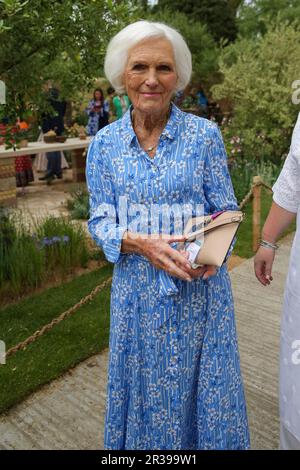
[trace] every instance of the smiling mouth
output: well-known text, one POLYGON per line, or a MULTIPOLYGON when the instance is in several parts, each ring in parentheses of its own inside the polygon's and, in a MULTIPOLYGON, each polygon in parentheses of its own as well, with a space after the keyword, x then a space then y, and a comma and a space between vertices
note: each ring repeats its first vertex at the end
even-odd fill
POLYGON ((142 92, 141 94, 144 96, 152 96, 150 97, 155 96, 159 96, 160 94, 161 93, 153 92, 142 92))

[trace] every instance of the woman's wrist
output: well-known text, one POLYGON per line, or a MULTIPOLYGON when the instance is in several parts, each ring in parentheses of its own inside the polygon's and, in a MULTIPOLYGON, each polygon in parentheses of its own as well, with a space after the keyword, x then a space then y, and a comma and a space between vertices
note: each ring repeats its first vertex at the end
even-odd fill
POLYGON ((263 248, 271 249, 274 251, 276 251, 278 249, 278 245, 276 243, 278 237, 275 236, 275 235, 268 232, 264 229, 263 229, 261 238, 260 242, 260 246, 265 247, 263 248))
POLYGON ((261 239, 271 244, 276 245, 276 244, 278 237, 269 233, 264 230, 262 232, 261 239))
POLYGON ((274 250, 274 251, 278 249, 278 245, 276 244, 271 243, 263 239, 261 239, 260 243, 260 247, 261 246, 265 248, 274 250))
POLYGON ((132 253, 143 254, 143 246, 145 241, 139 234, 127 231, 124 233, 121 245, 121 253, 132 253))

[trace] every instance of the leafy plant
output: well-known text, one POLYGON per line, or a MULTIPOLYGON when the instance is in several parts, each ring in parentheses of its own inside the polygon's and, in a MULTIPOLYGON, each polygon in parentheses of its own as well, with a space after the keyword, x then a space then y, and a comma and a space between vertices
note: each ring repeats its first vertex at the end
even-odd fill
POLYGON ((17 114, 28 108, 35 113, 40 115, 47 110, 46 95, 41 91, 51 83, 59 86, 62 99, 73 99, 82 89, 93 83, 95 78, 100 74, 106 47, 111 37, 124 26, 137 18, 139 13, 134 1, 124 2, 105 0, 94 0, 89 2, 80 0, 54 0, 46 2, 39 0, 0 0, 0 37, 1 41, 0 56, 0 75, 6 86, 7 93, 6 100, 7 104, 3 108, 3 115, 9 117, 11 122, 15 122, 17 114), (99 21, 103 23, 99 29, 99 21))
POLYGON ((299 105, 294 104, 292 100, 293 89, 292 85, 295 80, 300 77, 300 27, 295 24, 289 25, 275 22, 271 25, 265 35, 249 39, 242 38, 222 50, 219 65, 224 78, 223 83, 216 85, 212 88, 215 99, 225 98, 231 101, 234 107, 231 127, 233 132, 243 140, 243 152, 248 161, 254 160, 267 159, 279 164, 286 154, 290 144, 291 135, 299 109, 299 105))
POLYGON ((39 285, 45 280, 57 273, 62 276, 73 270, 76 266, 85 266, 89 257, 85 234, 83 228, 64 218, 47 217, 42 220, 35 222, 35 230, 33 234, 22 217, 2 212, 0 218, 0 293, 19 295, 23 292, 39 285))
POLYGON ((260 176, 263 182, 270 186, 274 184, 281 170, 281 166, 276 165, 270 161, 264 160, 258 161, 250 160, 240 157, 231 160, 230 168, 230 172, 235 194, 239 203, 240 203, 250 189, 253 181, 253 176, 260 176))
POLYGON ((77 188, 69 195, 72 196, 68 199, 67 206, 71 214, 71 217, 75 219, 83 219, 87 220, 89 217, 89 194, 87 190, 82 188, 77 188))

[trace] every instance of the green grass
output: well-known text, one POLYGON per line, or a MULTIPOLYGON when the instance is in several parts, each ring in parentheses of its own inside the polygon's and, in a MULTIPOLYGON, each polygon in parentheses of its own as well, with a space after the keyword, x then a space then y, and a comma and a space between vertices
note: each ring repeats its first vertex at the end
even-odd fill
MULTIPOLYGON (((110 285, 102 291, 90 302, 81 308, 33 343, 8 358, 5 365, 0 365, 0 412, 4 411, 23 399, 42 385, 49 382, 78 363, 108 346, 109 324, 110 285)), ((47 290, 41 294, 32 296, 17 304, 9 306, 0 310, 0 339, 5 341, 7 350, 32 334, 40 327, 46 324, 76 303, 96 286, 112 275, 112 265, 108 265, 97 270, 79 277, 66 284, 47 290)))
MULTIPOLYGON (((252 206, 252 201, 250 201, 243 210, 245 212, 246 216, 239 229, 237 241, 234 249, 233 254, 237 255, 241 257, 248 258, 254 256, 252 249, 252 213, 253 215, 252 206)), ((261 196, 261 230, 266 219, 272 203, 272 193, 271 193, 263 188, 261 196)), ((283 236, 297 229, 294 222, 284 233, 283 236)))

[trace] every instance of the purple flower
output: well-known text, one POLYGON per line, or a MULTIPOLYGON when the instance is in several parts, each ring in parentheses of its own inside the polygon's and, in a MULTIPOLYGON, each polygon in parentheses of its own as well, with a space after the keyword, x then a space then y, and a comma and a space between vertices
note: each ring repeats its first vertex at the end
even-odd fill
POLYGON ((42 241, 42 245, 47 246, 47 245, 51 245, 52 244, 51 240, 47 237, 44 237, 42 241))

